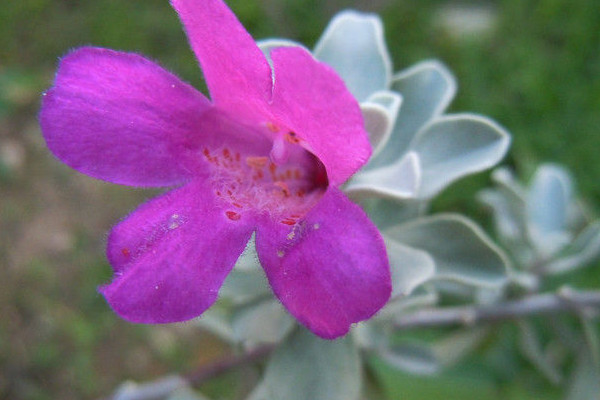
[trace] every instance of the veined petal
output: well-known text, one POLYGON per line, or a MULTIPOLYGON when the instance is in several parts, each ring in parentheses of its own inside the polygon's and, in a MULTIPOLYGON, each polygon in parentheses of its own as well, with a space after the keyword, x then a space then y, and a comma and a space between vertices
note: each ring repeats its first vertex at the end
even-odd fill
POLYGON ((183 321, 197 316, 213 304, 225 278, 242 252, 252 233, 253 222, 245 215, 236 220, 228 218, 226 210, 216 203, 210 190, 206 188, 204 182, 195 181, 183 187, 167 193, 143 205, 113 229, 108 240, 107 254, 115 272, 113 282, 99 289, 116 312, 129 321, 141 323, 161 323, 183 321))
POLYGON ((359 105, 340 78, 331 67, 317 61, 304 49, 297 47, 276 48, 271 53, 275 75, 272 110, 277 120, 295 132, 305 147, 319 158, 327 170, 329 181, 334 187, 344 182, 366 162, 372 153, 359 105))
POLYGON ((251 113, 258 109, 263 110, 265 105, 271 98, 272 84, 271 70, 266 59, 250 35, 223 1, 219 0, 171 0, 172 5, 178 13, 187 33, 192 48, 201 65, 205 79, 214 103, 235 113, 241 118, 251 118, 251 113))
POLYGON ((82 48, 71 53, 62 59, 53 87, 44 96, 40 116, 42 131, 49 148, 58 158, 73 168, 87 175, 115 183, 137 186, 169 186, 188 180, 200 165, 197 158, 190 150, 200 128, 205 114, 212 106, 202 94, 156 64, 136 54, 118 52, 99 48, 82 48))
POLYGON ((390 269, 383 240, 377 229, 359 207, 348 200, 338 189, 330 187, 319 203, 305 216, 304 220, 291 230, 267 218, 258 227, 256 235, 257 252, 274 292, 288 310, 303 324, 320 337, 332 339, 347 333, 351 324, 371 317, 388 301, 391 291, 390 269))

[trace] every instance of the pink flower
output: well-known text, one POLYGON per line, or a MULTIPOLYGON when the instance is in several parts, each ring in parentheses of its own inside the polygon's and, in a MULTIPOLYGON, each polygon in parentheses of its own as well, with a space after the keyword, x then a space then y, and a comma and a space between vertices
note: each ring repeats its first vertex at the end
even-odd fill
POLYGON ((201 314, 214 303, 224 280, 255 231, 257 253, 274 292, 290 313, 320 337, 334 338, 346 333, 352 323, 369 318, 387 302, 391 289, 389 267, 383 240, 366 214, 340 191, 339 186, 367 162, 371 151, 358 105, 336 73, 299 47, 272 50, 272 67, 234 15, 221 0, 172 0, 203 70, 212 101, 154 63, 138 55, 97 48, 81 48, 63 58, 53 86, 44 96, 40 119, 43 133, 50 150, 62 161, 85 174, 114 183, 146 187, 180 186, 144 204, 114 228, 108 238, 107 256, 114 269, 114 280, 99 289, 114 310, 128 321, 144 323, 163 323, 187 320, 201 314))

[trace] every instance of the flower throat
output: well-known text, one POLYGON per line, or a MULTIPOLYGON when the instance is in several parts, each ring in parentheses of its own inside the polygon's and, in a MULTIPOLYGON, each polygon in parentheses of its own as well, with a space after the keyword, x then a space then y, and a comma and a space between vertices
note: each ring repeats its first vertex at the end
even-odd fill
POLYGON ((232 221, 240 220, 247 211, 266 213, 282 224, 295 225, 322 196, 328 184, 325 168, 318 159, 299 145, 300 140, 293 132, 284 135, 276 135, 270 154, 248 154, 240 150, 223 147, 216 149, 203 148, 202 155, 211 167, 211 181, 215 195, 231 207, 226 207, 225 215, 232 221))

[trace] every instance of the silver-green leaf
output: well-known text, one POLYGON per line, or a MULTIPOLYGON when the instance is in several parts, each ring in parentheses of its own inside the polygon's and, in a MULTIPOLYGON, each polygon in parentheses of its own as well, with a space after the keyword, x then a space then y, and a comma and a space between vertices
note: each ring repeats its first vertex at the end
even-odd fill
POLYGON ((300 328, 283 342, 268 361, 263 380, 249 398, 249 400, 314 400, 318 399, 337 400, 355 400, 359 398, 361 389, 361 370, 358 350, 349 336, 332 341, 320 339, 304 328, 300 328))
POLYGON ((454 78, 445 66, 436 61, 425 61, 400 72, 393 78, 391 89, 403 96, 403 103, 401 107, 393 130, 387 145, 370 163, 370 167, 378 167, 395 161, 408 151, 408 146, 419 129, 431 119, 441 114, 452 100, 456 91, 456 84, 454 78))
POLYGON ((344 189, 352 198, 371 197, 375 197, 388 198, 394 200, 410 199, 416 197, 421 183, 421 169, 418 155, 414 152, 410 152, 395 162, 384 167, 367 170, 356 174, 344 189))
POLYGON ((395 368, 417 375, 431 375, 439 372, 441 366, 432 348, 428 344, 415 342, 405 343, 394 345, 386 349, 379 350, 378 354, 386 363, 395 368))
POLYGON ((502 252, 475 223, 460 215, 448 214, 443 214, 430 217, 421 218, 384 230, 384 235, 389 239, 427 252, 434 260, 436 267, 435 278, 452 280, 464 284, 478 286, 500 286, 506 284, 509 265, 507 257, 502 252))
POLYGON ((561 254, 556 259, 545 266, 544 271, 550 274, 556 274, 568 272, 587 265, 600 257, 600 221, 596 221, 588 226, 584 231, 579 234, 571 244, 567 246, 561 254))
POLYGON ((289 315, 278 301, 274 299, 269 299, 243 307, 236 311, 232 318, 232 327, 235 339, 239 342, 245 343, 249 347, 267 343, 277 343, 294 327, 294 319, 289 315))
POLYGON ((393 289, 391 298, 402 297, 410 295, 414 289, 421 285, 433 277, 435 273, 435 261, 427 252, 407 246, 394 240, 385 240, 384 236, 385 241, 391 268, 393 289))
POLYGON ((364 101, 374 92, 387 89, 391 78, 391 60, 386 48, 383 32, 383 27, 378 15, 361 13, 353 11, 343 11, 336 15, 331 21, 315 47, 314 54, 317 59, 331 65, 344 81, 353 95, 360 101, 364 101))
POLYGON ((365 127, 369 135, 369 139, 373 149, 373 157, 384 147, 388 140, 396 120, 402 101, 402 97, 397 93, 390 91, 380 91, 374 93, 364 102, 360 104, 361 109, 365 123, 365 127))
POLYGON ((495 165, 505 156, 510 144, 510 135, 499 125, 487 118, 481 116, 469 114, 458 114, 441 117, 428 124, 417 133, 410 145, 410 149, 418 154, 421 163, 422 177, 419 193, 420 198, 430 198, 438 193, 454 181, 467 175, 482 171, 495 165))

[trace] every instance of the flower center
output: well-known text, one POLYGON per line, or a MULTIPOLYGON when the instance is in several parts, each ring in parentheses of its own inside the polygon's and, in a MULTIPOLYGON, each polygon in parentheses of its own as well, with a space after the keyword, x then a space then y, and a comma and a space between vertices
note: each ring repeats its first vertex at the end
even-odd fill
POLYGON ((204 148, 201 153, 211 168, 211 179, 215 195, 225 203, 225 214, 231 221, 239 220, 246 211, 266 212, 282 224, 295 225, 323 195, 328 183, 325 169, 318 159, 299 145, 300 141, 293 132, 282 135, 275 135, 270 152, 258 154, 245 153, 243 149, 236 149, 224 146, 217 149, 204 148))

